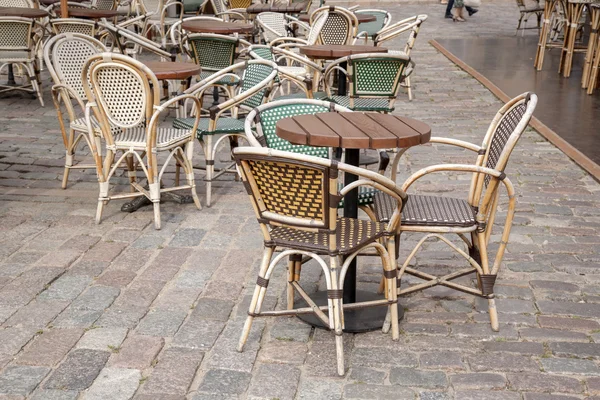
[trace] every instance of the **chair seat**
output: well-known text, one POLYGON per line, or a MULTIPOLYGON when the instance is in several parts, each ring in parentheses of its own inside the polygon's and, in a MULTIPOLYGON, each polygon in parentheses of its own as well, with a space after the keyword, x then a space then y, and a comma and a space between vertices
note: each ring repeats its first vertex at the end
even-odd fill
MULTIPOLYGON (((157 128, 157 150, 167 149, 189 140, 192 134, 189 130, 184 129, 166 128, 157 128)), ((146 137, 147 131, 145 127, 127 129, 116 137, 115 144, 116 148, 133 148, 138 150, 142 150, 146 148, 146 137)))
MULTIPOLYGON (((401 226, 427 226, 462 227, 471 227, 476 225, 476 213, 468 202, 460 199, 445 197, 418 195, 410 195, 402 211, 401 226)), ((382 192, 377 192, 374 196, 374 210, 377 220, 383 222, 387 222, 393 213, 397 204, 393 197, 382 192)))
MULTIPOLYGON (((239 77, 227 77, 214 83, 219 85, 236 86, 239 82, 239 77)), ((202 71, 200 74, 200 80, 203 80, 215 73, 215 71, 202 71)))
POLYGON ((312 74, 303 67, 293 66, 279 66, 278 68, 282 73, 294 76, 300 76, 304 77, 307 76, 312 77, 312 74))
MULTIPOLYGON (((169 26, 174 24, 179 21, 180 21, 180 18, 172 17, 168 17, 164 19, 164 24, 165 26, 169 25, 169 26)), ((160 25, 161 21, 159 16, 155 17, 157 18, 152 18, 148 19, 148 23, 154 25, 160 25)))
MULTIPOLYGON (((216 129, 210 132, 208 131, 210 119, 205 117, 200 119, 196 135, 198 139, 202 139, 203 135, 225 134, 230 133, 237 133, 244 132, 244 119, 239 120, 231 117, 221 117, 217 120, 216 129)), ((196 118, 176 118, 173 123, 173 128, 186 129, 192 129, 196 118)))
MULTIPOLYGON (((375 241, 386 234, 385 224, 370 221, 347 218, 337 218, 336 247, 340 254, 350 254, 366 245, 375 241)), ((270 235, 273 242, 276 246, 283 247, 288 247, 310 251, 320 254, 325 254, 329 253, 329 235, 325 233, 317 233, 286 227, 276 227, 271 230, 270 235)))
POLYGON ((26 62, 33 61, 34 58, 29 50, 0 50, 0 61, 7 61, 20 62, 18 61, 26 62))
MULTIPOLYGON (((360 186, 358 189, 358 206, 364 206, 372 204, 375 196, 379 191, 371 187, 367 186, 360 186)), ((344 208, 344 198, 338 203, 338 208, 344 208)), ((343 188, 343 183, 339 182, 338 185, 338 191, 343 188)))
POLYGON ((331 97, 326 99, 327 100, 334 102, 339 105, 352 109, 354 111, 376 111, 391 112, 395 109, 389 106, 390 103, 388 99, 374 98, 354 98, 354 106, 350 108, 350 97, 344 96, 335 95, 331 97))

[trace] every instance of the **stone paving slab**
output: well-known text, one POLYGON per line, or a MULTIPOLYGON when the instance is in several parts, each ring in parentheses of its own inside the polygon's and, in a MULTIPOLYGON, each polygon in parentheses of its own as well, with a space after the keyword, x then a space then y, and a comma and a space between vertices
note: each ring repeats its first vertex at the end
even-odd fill
MULTIPOLYGON (((92 399, 187 400, 259 399, 564 400, 600 399, 600 185, 533 130, 527 130, 514 152, 507 173, 516 187, 518 206, 510 242, 496 287, 501 332, 491 332, 485 302, 442 287, 401 298, 405 314, 398 343, 379 332, 345 335, 346 376, 336 376, 334 342, 331 333, 314 329, 293 318, 266 318, 255 321, 244 353, 235 350, 253 290, 261 254, 261 235, 242 185, 230 178, 214 183, 214 206, 198 211, 191 205, 162 204, 163 230, 154 231, 151 208, 131 214, 120 213, 118 200, 108 204, 101 225, 93 223, 98 189, 94 170, 72 171, 68 189, 60 189, 64 151, 49 93, 49 76, 43 73, 46 108, 24 96, 0 97, 0 316, 0 399, 70 400, 92 399)), ((415 100, 408 102, 404 93, 398 100, 396 113, 420 119, 431 125, 433 134, 480 143, 493 116, 502 104, 485 88, 426 43, 436 37, 513 36, 518 14, 514 1, 485 1, 479 13, 461 24, 442 18, 445 6, 430 2, 361 2, 361 6, 387 8, 396 20, 420 13, 428 14, 412 54, 417 66, 413 80, 415 100)), ((403 159, 398 183, 424 166, 444 162, 474 162, 468 152, 442 146, 426 145, 410 149, 403 159)), ((419 253, 414 265, 430 273, 444 273, 464 264, 439 243, 430 243, 419 253)), ((441 174, 423 179, 414 191, 464 196, 470 177, 441 174)), ((285 270, 276 269, 265 300, 265 309, 285 308, 285 270)), ((374 290, 381 272, 375 261, 367 260, 359 264, 359 287, 374 290)), ((301 275, 311 291, 323 284, 319 270, 308 264, 301 275)), ((406 234, 401 245, 401 260, 419 237, 406 234)), ((505 220, 506 203, 501 200, 498 222, 505 220)), ((204 202, 204 188, 198 175, 199 195, 204 202)), ((117 177, 118 186, 124 190, 127 178, 117 177)), ((400 39, 387 47, 402 48, 400 39)), ((500 240, 495 231, 491 242, 500 240)), ((227 160, 226 151, 218 159, 227 160)))

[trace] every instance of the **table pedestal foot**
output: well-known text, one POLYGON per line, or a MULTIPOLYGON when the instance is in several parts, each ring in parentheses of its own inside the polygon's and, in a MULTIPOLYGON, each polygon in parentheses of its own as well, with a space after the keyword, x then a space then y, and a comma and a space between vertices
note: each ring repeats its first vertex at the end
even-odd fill
MULTIPOLYGON (((141 208, 153 204, 147 197, 143 196, 139 196, 132 200, 123 204, 120 211, 132 213, 136 211, 141 208)), ((161 201, 169 201, 174 202, 180 204, 184 204, 193 203, 193 197, 190 195, 182 195, 171 192, 168 192, 161 194, 161 201)))
MULTIPOLYGON (((374 331, 382 328, 387 312, 388 306, 378 306, 348 310, 344 311, 345 332, 350 333, 357 333, 374 331)), ((383 299, 384 294, 379 294, 368 291, 356 290, 356 302, 370 301, 383 299)), ((319 318, 312 314, 303 314, 298 316, 302 321, 312 326, 323 329, 330 329, 319 318)), ((319 306, 327 306, 327 295, 326 291, 321 291, 311 295, 312 300, 319 306)), ((302 300, 297 300, 294 308, 308 307, 308 305, 302 300)), ((399 305, 398 310, 399 321, 403 319, 404 313, 403 307, 399 305)))

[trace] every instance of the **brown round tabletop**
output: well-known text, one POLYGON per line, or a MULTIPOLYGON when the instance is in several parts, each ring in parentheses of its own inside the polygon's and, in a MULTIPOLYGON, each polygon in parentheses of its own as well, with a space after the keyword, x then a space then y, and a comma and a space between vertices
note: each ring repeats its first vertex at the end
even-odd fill
POLYGON ((143 62, 156 76, 158 80, 179 79, 186 79, 199 74, 201 71, 201 67, 197 64, 186 62, 172 62, 150 61, 143 62))
POLYGON ((20 7, 0 7, 0 16, 14 17, 35 18, 42 18, 48 16, 49 14, 47 11, 40 9, 20 7))
POLYGON ((351 112, 329 112, 312 115, 302 115, 279 120, 276 125, 276 135, 294 144, 324 147, 339 147, 349 149, 372 149, 405 148, 429 142, 431 132, 431 128, 423 122, 410 118, 387 114, 351 112))
MULTIPOLYGON (((60 0, 38 0, 41 5, 45 5, 48 6, 56 3, 60 3, 60 0)), ((73 2, 80 3, 88 0, 69 0, 69 2, 73 2)))
MULTIPOLYGON (((116 10, 103 10, 84 8, 73 7, 68 9, 69 17, 74 17, 92 19, 111 18, 119 15, 119 12, 116 10)), ((60 9, 57 9, 56 12, 60 17, 60 9)))
MULTIPOLYGON (((376 16, 369 14, 360 13, 358 14, 353 14, 357 17, 358 23, 363 23, 376 21, 376 16)), ((307 14, 302 14, 304 15, 300 15, 299 20, 305 22, 309 22, 310 20, 311 15, 307 14)))
POLYGON ((246 9, 247 14, 258 14, 262 12, 288 13, 293 14, 297 14, 305 12, 308 7, 308 2, 299 2, 286 5, 280 4, 282 5, 263 4, 261 3, 253 4, 246 9))
POLYGON ((387 48, 364 45, 311 45, 300 47, 300 53, 314 59, 323 59, 325 60, 336 59, 347 56, 368 53, 387 53, 388 49, 387 48))
POLYGON ((225 22, 210 20, 194 20, 190 21, 185 21, 181 24, 181 28, 187 31, 197 33, 233 34, 234 33, 252 33, 254 28, 253 24, 248 24, 225 22))

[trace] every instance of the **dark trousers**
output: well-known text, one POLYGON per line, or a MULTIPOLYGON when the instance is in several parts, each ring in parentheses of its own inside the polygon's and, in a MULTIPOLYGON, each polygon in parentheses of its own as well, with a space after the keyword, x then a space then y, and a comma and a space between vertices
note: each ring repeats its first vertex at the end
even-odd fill
MULTIPOLYGON (((445 15, 451 15, 451 9, 452 9, 454 4, 454 0, 449 0, 447 6, 445 15)), ((466 8, 467 12, 472 13, 474 9, 471 7, 468 6, 464 8, 466 8)))

